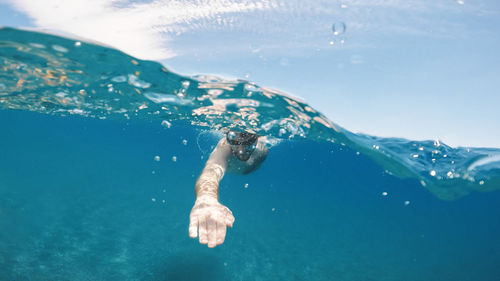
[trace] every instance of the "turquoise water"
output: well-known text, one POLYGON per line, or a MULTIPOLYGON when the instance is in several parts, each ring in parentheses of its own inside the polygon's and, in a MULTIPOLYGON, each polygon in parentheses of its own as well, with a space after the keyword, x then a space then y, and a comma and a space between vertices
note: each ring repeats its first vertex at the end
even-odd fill
POLYGON ((287 95, 243 80, 231 81, 209 76, 184 77, 155 62, 141 61, 109 48, 41 33, 2 28, 0 32, 0 230, 0 280, 499 280, 500 270, 500 150, 491 148, 452 148, 438 141, 421 142, 353 134, 329 120, 305 103, 287 95), (222 246, 211 250, 189 238, 187 232, 189 212, 194 202, 194 184, 212 147, 221 135, 220 130, 227 127, 245 129, 270 137, 272 146, 268 157, 259 170, 246 176, 227 174, 221 184, 220 200, 233 211, 236 221, 222 246))

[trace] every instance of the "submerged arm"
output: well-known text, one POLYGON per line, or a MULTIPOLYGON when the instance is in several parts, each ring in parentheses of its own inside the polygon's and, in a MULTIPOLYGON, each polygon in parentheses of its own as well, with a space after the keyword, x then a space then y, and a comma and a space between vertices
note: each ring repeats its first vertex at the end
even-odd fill
POLYGON ((211 154, 201 174, 196 183, 195 187, 196 201, 191 211, 190 218, 189 235, 193 238, 199 237, 200 244, 208 244, 208 247, 214 247, 223 243, 226 233, 226 226, 232 227, 234 220, 232 213, 228 208, 219 203, 218 198, 218 191, 219 183, 223 177, 227 167, 227 160, 231 154, 231 149, 223 138, 211 154))
POLYGON ((227 167, 227 160, 231 153, 230 147, 226 144, 223 138, 211 154, 201 174, 196 183, 195 188, 195 193, 197 198, 201 195, 208 195, 218 199, 218 186, 223 177, 227 167))

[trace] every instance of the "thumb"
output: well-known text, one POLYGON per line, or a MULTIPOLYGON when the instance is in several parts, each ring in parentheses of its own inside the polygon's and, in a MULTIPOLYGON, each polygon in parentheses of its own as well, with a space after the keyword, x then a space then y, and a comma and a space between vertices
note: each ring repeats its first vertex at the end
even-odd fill
POLYGON ((227 215, 226 218, 226 224, 228 227, 232 227, 235 220, 234 216, 232 215, 227 215))

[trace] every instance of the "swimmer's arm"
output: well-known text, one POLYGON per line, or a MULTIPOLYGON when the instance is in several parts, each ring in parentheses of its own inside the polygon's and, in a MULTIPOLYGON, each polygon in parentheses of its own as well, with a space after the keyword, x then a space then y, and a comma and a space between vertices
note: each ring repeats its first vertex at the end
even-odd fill
POLYGON ((210 156, 202 172, 196 183, 195 188, 195 193, 197 198, 202 195, 207 195, 218 199, 218 189, 219 183, 222 179, 227 168, 227 160, 231 154, 230 146, 225 142, 225 139, 221 139, 216 147, 210 156))
POLYGON ((226 170, 228 157, 230 157, 231 153, 229 145, 222 139, 212 153, 195 185, 196 200, 190 214, 189 236, 193 238, 199 237, 200 244, 206 244, 211 248, 217 245, 221 245, 224 241, 226 233, 226 227, 232 227, 234 221, 234 217, 229 209, 218 202, 218 190, 219 184, 226 170))

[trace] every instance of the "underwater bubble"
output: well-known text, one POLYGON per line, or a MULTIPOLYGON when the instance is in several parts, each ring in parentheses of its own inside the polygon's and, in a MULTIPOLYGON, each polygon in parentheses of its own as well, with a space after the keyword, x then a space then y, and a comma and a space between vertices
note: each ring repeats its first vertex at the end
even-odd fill
POLYGON ((203 155, 200 156, 201 159, 204 159, 204 155, 208 156, 209 153, 213 151, 213 147, 212 144, 219 141, 221 137, 217 135, 208 130, 199 133, 196 139, 196 143, 200 151, 203 155))
POLYGON ((483 185, 484 184, 484 180, 482 180, 478 182, 480 183, 478 184, 483 185))
MULTIPOLYGON (((184 105, 192 104, 192 101, 190 100, 183 99, 184 95, 184 94, 180 93, 179 95, 175 95, 162 93, 152 92, 146 92, 143 96, 155 103, 167 103, 179 105, 183 106, 184 105)), ((161 108, 165 110, 169 108, 163 108, 164 107, 161 108)))
POLYGON ((456 3, 460 5, 464 5, 466 3, 462 0, 457 0, 456 3))
POLYGON ((389 194, 386 192, 382 192, 382 196, 387 196, 389 194))
POLYGON ((182 81, 182 88, 187 89, 190 85, 190 81, 185 80, 187 81, 182 81))
POLYGON ((337 22, 332 25, 332 30, 334 35, 337 36, 345 33, 346 29, 346 26, 344 22, 337 22))
POLYGON ((81 42, 80 41, 76 41, 74 44, 75 47, 80 47, 81 46, 81 42))
POLYGON ((432 176, 436 176, 436 172, 437 171, 434 170, 430 171, 429 175, 430 174, 432 176))
POLYGON ((262 90, 259 86, 252 83, 248 83, 246 84, 245 84, 244 88, 246 91, 253 92, 261 92, 262 90))
POLYGON ((409 202, 408 200, 404 202, 404 205, 407 206, 410 204, 410 200, 409 202))
POLYGON ((168 128, 172 127, 171 126, 171 123, 169 121, 165 120, 164 119, 161 123, 162 126, 168 128))
POLYGON ((248 188, 249 184, 247 183, 245 183, 244 188, 248 188))
POLYGON ((52 49, 59 52, 67 53, 68 52, 68 48, 67 50, 66 48, 59 45, 52 45, 52 49))
POLYGON ((232 139, 233 141, 236 136, 236 133, 232 131, 230 131, 227 135, 227 139, 231 141, 232 139))
POLYGON ((277 209, 274 208, 272 208, 271 211, 273 212, 277 209))
POLYGON ((154 156, 154 160, 158 162, 160 161, 160 156, 154 156))
POLYGON ((434 141, 434 146, 439 147, 441 145, 439 139, 438 139, 434 141))
POLYGON ((165 193, 166 191, 166 189, 163 189, 162 192, 165 193))
POLYGON ((419 147, 418 149, 419 151, 423 151, 425 149, 423 147, 419 147))
POLYGON ((336 43, 334 41, 330 41, 329 43, 330 45, 334 45, 336 43))
POLYGON ((412 157, 414 158, 418 158, 420 156, 417 154, 413 154, 412 157))
POLYGON ((156 202, 156 198, 152 198, 152 200, 151 198, 152 202, 156 202))
POLYGON ((295 136, 299 131, 300 129, 295 122, 288 122, 286 123, 285 124, 286 128, 288 132, 290 132, 292 136, 290 136, 291 138, 294 134, 295 136))
POLYGON ((185 145, 186 146, 188 142, 188 141, 184 139, 182 142, 184 146, 185 145))
POLYGON ((347 8, 348 6, 345 4, 341 4, 340 8, 341 7, 343 9, 347 8))
POLYGON ((165 204, 166 202, 166 200, 162 200, 162 203, 165 204))
POLYGON ((122 76, 117 76, 112 78, 111 81, 118 83, 126 82, 127 80, 127 78, 125 76, 121 75, 122 76))
POLYGON ((150 87, 151 85, 151 83, 149 83, 138 78, 138 76, 132 74, 128 74, 128 79, 129 83, 136 87, 145 89, 150 87))
POLYGON ((37 43, 29 43, 29 45, 36 48, 43 49, 45 48, 45 45, 37 43))
POLYGON ((63 92, 59 92, 54 95, 61 98, 63 98, 67 96, 67 93, 63 92))
POLYGON ((175 156, 173 156, 172 159, 173 162, 176 162, 177 161, 177 157, 175 156))
POLYGON ((182 89, 176 94, 177 96, 177 97, 181 98, 185 98, 186 96, 185 91, 186 90, 182 89))

